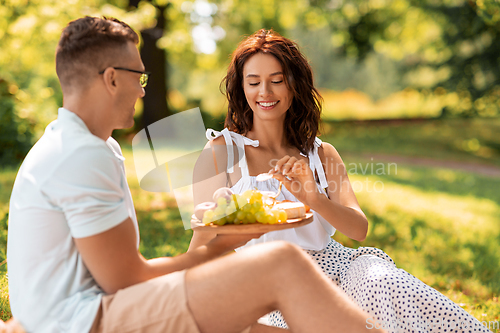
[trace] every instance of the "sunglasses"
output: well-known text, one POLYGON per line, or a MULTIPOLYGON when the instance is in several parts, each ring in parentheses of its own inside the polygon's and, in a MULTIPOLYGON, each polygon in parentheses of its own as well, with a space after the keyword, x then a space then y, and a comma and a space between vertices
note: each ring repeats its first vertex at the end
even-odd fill
MULTIPOLYGON (((119 67, 112 67, 113 69, 118 70, 123 70, 135 73, 141 74, 139 81, 141 85, 143 88, 147 86, 148 81, 149 77, 152 74, 149 72, 145 72, 131 69, 119 67)), ((105 70, 103 70, 99 72, 99 74, 103 74, 105 70)))

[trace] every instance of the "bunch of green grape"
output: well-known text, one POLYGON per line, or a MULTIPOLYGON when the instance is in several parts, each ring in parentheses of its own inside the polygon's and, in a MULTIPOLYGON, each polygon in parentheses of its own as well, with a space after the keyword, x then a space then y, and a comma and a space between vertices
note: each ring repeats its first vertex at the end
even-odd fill
POLYGON ((233 194, 226 196, 221 196, 217 198, 216 207, 205 211, 203 217, 202 221, 205 225, 246 224, 256 223, 269 224, 285 223, 287 219, 287 215, 285 211, 280 209, 273 209, 271 204, 267 203, 266 197, 261 192, 254 190, 248 190, 241 194, 233 194))

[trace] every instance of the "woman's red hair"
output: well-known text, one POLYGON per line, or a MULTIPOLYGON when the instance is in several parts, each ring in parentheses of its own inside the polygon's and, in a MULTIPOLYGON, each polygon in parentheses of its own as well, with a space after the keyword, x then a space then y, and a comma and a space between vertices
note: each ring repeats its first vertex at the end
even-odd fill
POLYGON ((256 53, 272 54, 280 63, 283 70, 285 83, 293 93, 293 101, 286 115, 284 126, 285 134, 288 143, 298 148, 302 153, 307 154, 313 147, 315 138, 319 131, 322 98, 314 86, 312 70, 307 60, 294 42, 280 35, 272 30, 261 29, 241 42, 233 53, 231 62, 226 75, 221 84, 225 83, 225 92, 228 102, 228 111, 225 121, 225 126, 230 130, 243 135, 252 129, 253 121, 253 112, 247 102, 243 88, 243 67, 247 60, 256 53))

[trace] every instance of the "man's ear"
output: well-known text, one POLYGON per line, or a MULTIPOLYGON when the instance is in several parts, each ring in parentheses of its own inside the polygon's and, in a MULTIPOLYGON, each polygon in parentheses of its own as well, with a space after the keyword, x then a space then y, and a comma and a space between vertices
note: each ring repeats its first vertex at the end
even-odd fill
POLYGON ((103 74, 103 78, 105 86, 109 93, 114 95, 116 93, 117 87, 117 75, 116 77, 117 72, 114 68, 110 67, 106 68, 106 69, 103 74))

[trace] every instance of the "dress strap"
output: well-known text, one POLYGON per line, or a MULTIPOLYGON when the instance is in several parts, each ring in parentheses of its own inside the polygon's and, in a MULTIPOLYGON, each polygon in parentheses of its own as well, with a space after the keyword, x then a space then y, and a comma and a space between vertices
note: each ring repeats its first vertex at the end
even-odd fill
POLYGON ((238 164, 240 168, 242 173, 242 177, 248 177, 249 175, 248 168, 245 155, 244 145, 250 145, 254 147, 259 147, 259 140, 252 140, 241 135, 237 133, 230 131, 225 127, 221 132, 211 129, 207 129, 206 134, 207 139, 211 141, 221 136, 222 135, 225 139, 227 150, 227 160, 228 158, 227 171, 229 173, 234 173, 234 155, 232 142, 234 141, 238 148, 238 152, 241 156, 238 164))
POLYGON ((234 157, 231 137, 228 130, 226 128, 219 132, 212 129, 207 129, 206 134, 207 139, 211 141, 221 136, 221 135, 224 137, 227 149, 227 167, 226 169, 228 173, 233 173, 234 171, 233 164, 234 166, 234 157))
POLYGON ((325 190, 328 186, 328 184, 323 166, 320 157, 319 158, 318 148, 321 147, 322 142, 323 141, 316 137, 315 139, 314 146, 312 151, 313 152, 309 154, 309 165, 312 171, 316 171, 319 179, 320 185, 325 190))

